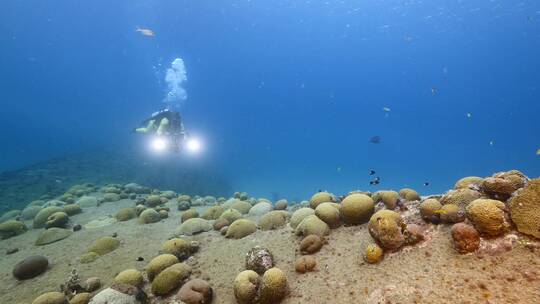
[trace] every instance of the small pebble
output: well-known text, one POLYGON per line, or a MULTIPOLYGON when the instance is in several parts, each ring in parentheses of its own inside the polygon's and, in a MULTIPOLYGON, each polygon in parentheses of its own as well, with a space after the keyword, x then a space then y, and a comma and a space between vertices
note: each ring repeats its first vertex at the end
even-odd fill
POLYGON ((77 231, 81 230, 82 226, 79 224, 77 224, 73 226, 73 231, 77 231))
POLYGON ((116 238, 118 235, 115 231, 112 235, 112 237, 116 238))

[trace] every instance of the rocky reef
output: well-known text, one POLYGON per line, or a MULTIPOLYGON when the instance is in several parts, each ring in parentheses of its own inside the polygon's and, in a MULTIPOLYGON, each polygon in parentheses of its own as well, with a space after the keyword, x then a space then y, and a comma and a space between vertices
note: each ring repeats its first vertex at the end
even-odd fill
POLYGON ((515 302, 506 285, 519 284, 523 289, 515 289, 523 302, 534 303, 540 296, 529 292, 539 280, 540 179, 530 179, 520 171, 499 172, 487 178, 470 177, 459 180, 454 188, 442 195, 422 196, 414 189, 382 190, 377 192, 353 191, 344 195, 336 195, 329 192, 317 192, 310 199, 293 205, 282 199, 272 202, 265 198, 255 198, 244 192, 237 192, 230 198, 197 195, 159 189, 138 183, 77 184, 50 198, 37 197, 23 208, 7 211, 2 215, 0 248, 5 248, 6 256, 0 263, 2 267, 12 266, 11 274, 0 284, 4 302, 22 301, 29 303, 235 303, 255 304, 278 303, 403 303, 443 301, 455 290, 462 292, 458 302, 476 302, 492 298, 502 303, 515 302), (473 288, 462 289, 463 284, 484 273, 505 283, 496 285, 479 282, 479 296, 470 292, 473 288), (433 286, 445 286, 449 288, 418 287, 406 280, 419 280, 425 283, 442 274, 453 276, 455 281, 432 282, 433 286), (9 292, 2 290, 10 285, 18 287, 9 292), (504 263, 499 270, 493 263, 504 263))

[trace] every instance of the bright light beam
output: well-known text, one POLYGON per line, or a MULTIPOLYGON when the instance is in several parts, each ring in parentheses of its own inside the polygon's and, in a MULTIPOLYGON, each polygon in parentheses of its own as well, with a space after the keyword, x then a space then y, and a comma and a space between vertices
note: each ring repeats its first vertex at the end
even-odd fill
POLYGON ((164 151, 167 147, 168 143, 166 139, 165 138, 157 137, 153 139, 151 143, 151 146, 153 150, 159 152, 164 151))
POLYGON ((194 153, 198 153, 200 152, 202 148, 202 144, 201 143, 198 139, 194 138, 189 138, 186 144, 186 148, 189 152, 194 153))

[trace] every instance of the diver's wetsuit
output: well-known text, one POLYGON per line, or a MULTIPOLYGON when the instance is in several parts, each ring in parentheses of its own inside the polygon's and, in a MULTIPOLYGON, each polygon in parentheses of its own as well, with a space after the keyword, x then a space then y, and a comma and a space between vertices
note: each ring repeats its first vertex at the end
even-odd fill
POLYGON ((165 117, 169 122, 169 123, 164 135, 171 139, 171 148, 176 151, 180 150, 181 145, 185 139, 186 135, 182 121, 179 113, 172 111, 168 109, 164 109, 157 112, 153 113, 151 117, 141 122, 141 126, 145 126, 149 124, 149 122, 153 120, 159 124, 165 117))

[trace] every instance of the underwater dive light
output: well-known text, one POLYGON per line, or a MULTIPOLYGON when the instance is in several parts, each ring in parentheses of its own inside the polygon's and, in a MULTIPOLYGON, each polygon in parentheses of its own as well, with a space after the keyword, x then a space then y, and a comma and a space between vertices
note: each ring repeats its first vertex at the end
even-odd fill
POLYGON ((198 153, 202 149, 202 145, 200 141, 196 138, 189 138, 186 143, 186 147, 189 152, 194 153, 198 153))
POLYGON ((165 138, 161 137, 156 137, 152 139, 151 145, 152 149, 159 152, 163 151, 167 148, 168 144, 167 140, 165 138))

